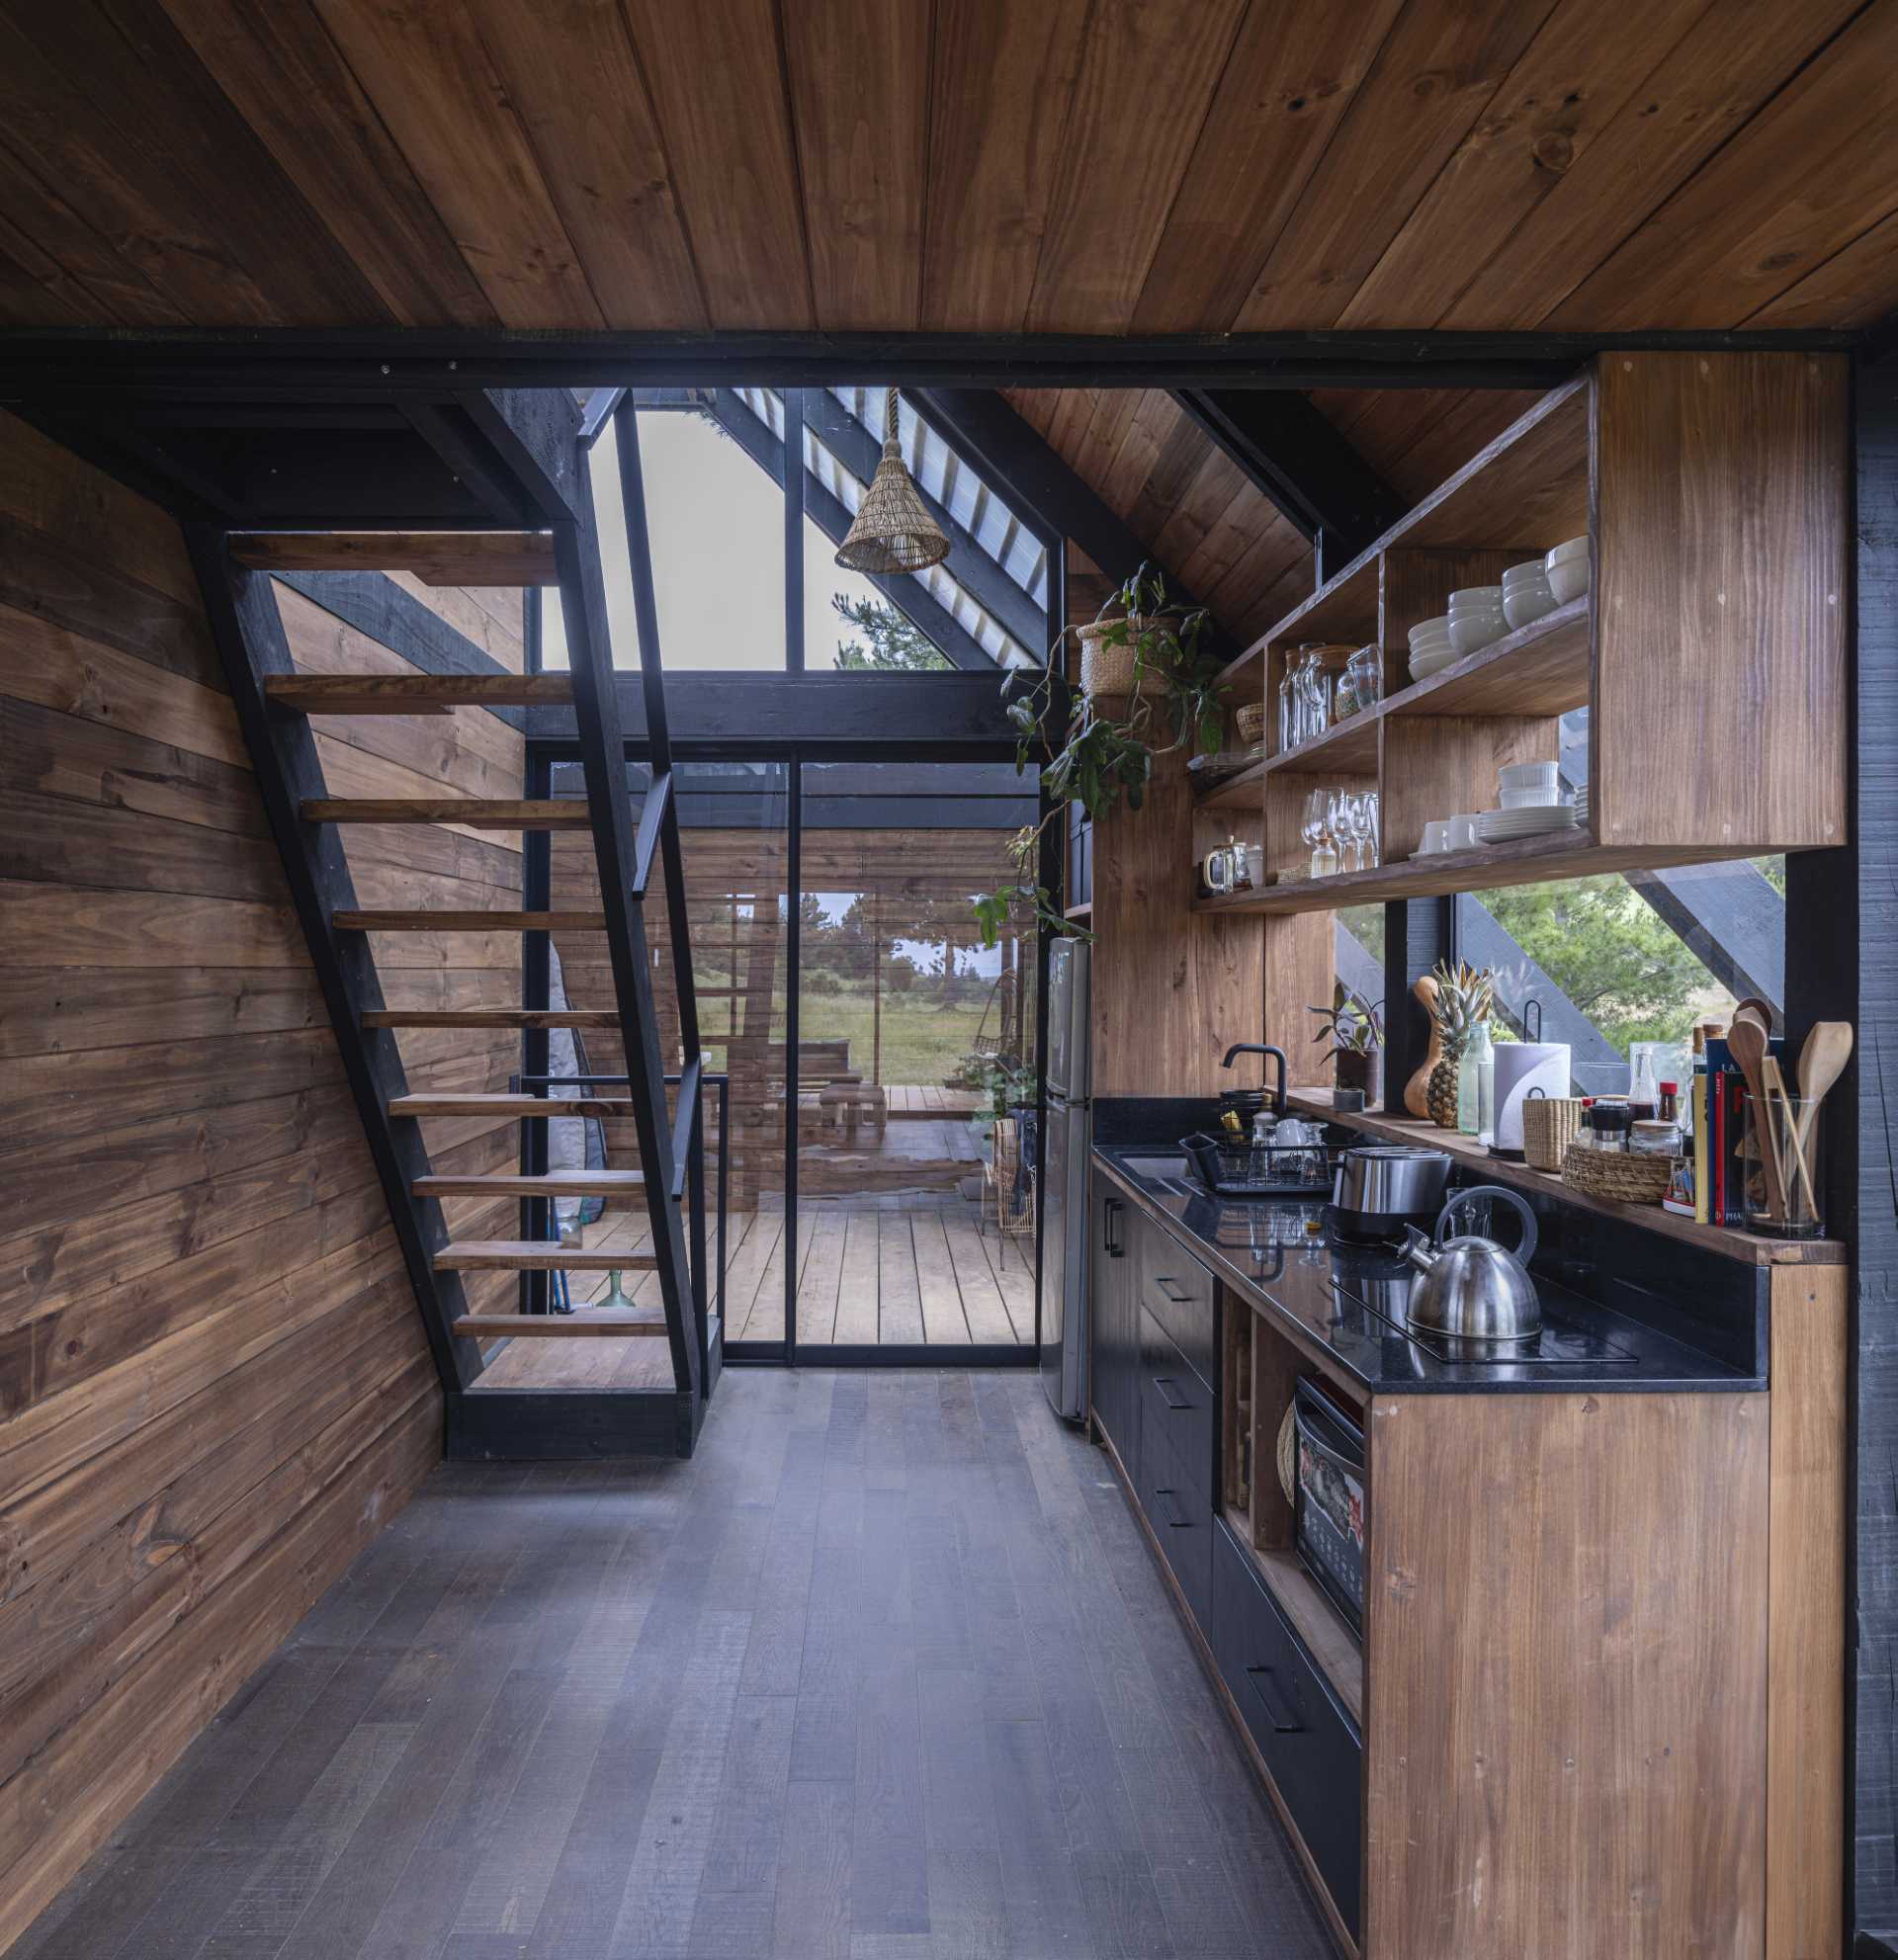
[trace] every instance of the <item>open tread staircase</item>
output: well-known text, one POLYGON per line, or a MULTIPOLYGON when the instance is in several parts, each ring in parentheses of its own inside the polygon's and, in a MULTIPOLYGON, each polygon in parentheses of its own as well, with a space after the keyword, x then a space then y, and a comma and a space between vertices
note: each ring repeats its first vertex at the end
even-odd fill
POLYGON ((271 820, 447 1397, 450 1453, 482 1456, 577 1455, 659 1447, 689 1454, 716 1370, 720 1336, 709 1308, 700 1047, 637 428, 630 406, 618 418, 621 487, 634 569, 651 781, 637 827, 632 812, 586 456, 570 395, 555 389, 460 396, 491 469, 497 459, 512 474, 505 498, 540 521, 533 531, 449 538, 396 531, 266 535, 203 523, 190 528, 194 561, 271 820), (311 675, 294 671, 268 572, 306 568, 406 568, 448 584, 475 564, 486 583, 559 581, 570 662, 566 674, 311 675), (586 793, 583 799, 336 799, 327 794, 309 716, 433 715, 552 704, 572 705, 586 793), (596 911, 360 908, 336 825, 388 823, 592 833, 603 903, 596 911), (604 934, 614 979, 615 1009, 394 1010, 383 1001, 368 935, 404 932, 548 934, 561 930, 604 934), (625 1092, 596 1096, 584 1077, 551 1093, 410 1093, 394 1040, 400 1029, 516 1029, 529 1040, 556 1028, 618 1028, 626 1048, 625 1092), (420 1127, 427 1119, 487 1116, 537 1124, 558 1116, 632 1119, 641 1169, 444 1175, 431 1169, 420 1127), (617 1335, 667 1339, 674 1369, 672 1391, 476 1392, 486 1339, 617 1335), (440 1206, 445 1198, 521 1198, 540 1214, 554 1197, 613 1196, 641 1203, 649 1229, 641 1252, 564 1245, 550 1237, 452 1239, 440 1206), (658 1313, 470 1313, 459 1275, 499 1270, 538 1273, 637 1270, 657 1275, 658 1313), (674 1111, 669 1112, 641 898, 655 872, 664 875, 682 1061, 674 1111))

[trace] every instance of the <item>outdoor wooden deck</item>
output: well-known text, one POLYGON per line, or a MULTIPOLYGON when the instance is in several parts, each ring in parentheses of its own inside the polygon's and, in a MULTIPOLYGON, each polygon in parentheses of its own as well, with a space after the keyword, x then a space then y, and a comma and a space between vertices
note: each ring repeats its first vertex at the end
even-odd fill
MULTIPOLYGON (((800 1244, 799 1336, 801 1344, 1027 1344, 1034 1334, 1034 1287, 1026 1242, 999 1240, 992 1223, 979 1233, 976 1206, 956 1198, 921 1206, 912 1198, 809 1205, 800 1244)), ((558 1342, 515 1340, 498 1353, 480 1379, 480 1388, 653 1386, 670 1381, 669 1353, 663 1340, 631 1337, 558 1342)), ((771 1341, 784 1339, 784 1217, 769 1209, 731 1217, 727 1264, 727 1340, 771 1341)), ((587 1243, 637 1252, 648 1238, 645 1220, 629 1213, 610 1217, 588 1231, 587 1243)), ((609 1284, 605 1274, 571 1275, 577 1312, 595 1311, 609 1284)), ((656 1306, 656 1279, 650 1272, 627 1272, 621 1283, 634 1304, 656 1306)))

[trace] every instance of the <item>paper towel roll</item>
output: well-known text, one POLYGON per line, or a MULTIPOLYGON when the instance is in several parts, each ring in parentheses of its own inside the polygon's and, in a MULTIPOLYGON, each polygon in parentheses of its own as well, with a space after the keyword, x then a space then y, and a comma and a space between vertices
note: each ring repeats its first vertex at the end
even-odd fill
POLYGON ((1569 1096, 1571 1049, 1567 1043, 1498 1043, 1494 1050, 1494 1149, 1520 1154, 1523 1149, 1522 1101, 1529 1091, 1538 1088, 1551 1099, 1569 1096))

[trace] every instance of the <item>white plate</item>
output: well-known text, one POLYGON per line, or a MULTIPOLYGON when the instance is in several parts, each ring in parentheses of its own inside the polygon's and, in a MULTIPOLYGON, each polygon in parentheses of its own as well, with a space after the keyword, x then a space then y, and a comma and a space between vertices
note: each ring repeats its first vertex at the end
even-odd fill
POLYGON ((1479 840, 1486 843, 1516 840, 1528 836, 1565 831, 1575 827, 1575 816, 1571 808, 1488 811, 1479 815, 1477 827, 1479 840))

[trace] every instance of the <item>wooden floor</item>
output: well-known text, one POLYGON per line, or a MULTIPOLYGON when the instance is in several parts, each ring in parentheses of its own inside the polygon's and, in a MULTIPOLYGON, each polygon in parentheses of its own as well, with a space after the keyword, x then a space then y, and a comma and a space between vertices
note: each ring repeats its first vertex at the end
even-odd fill
POLYGON ((1328 1952, 1277 1827, 1241 1758, 1104 1458, 1050 1415, 1034 1373, 753 1371, 726 1375, 694 1461, 576 1467, 443 1466, 13 1951, 10 1960, 1319 1960, 1328 1952))
MULTIPOLYGON (((1023 1345, 1033 1341, 1035 1302, 1031 1240, 1000 1240, 992 1218, 978 1230, 979 1206, 957 1198, 923 1199, 907 1196, 806 1204, 800 1237, 799 1337, 801 1343, 968 1345, 973 1342, 1023 1345)), ((483 1389, 649 1387, 671 1383, 669 1351, 662 1340, 601 1338, 569 1341, 513 1341, 491 1358, 477 1385, 483 1389)), ((734 1215, 728 1222, 727 1340, 784 1339, 784 1214, 772 1210, 734 1215)), ((643 1214, 630 1210, 612 1213, 585 1231, 585 1244, 638 1252, 650 1236, 643 1214)), ((578 1312, 597 1311, 611 1284, 607 1274, 571 1274, 571 1296, 578 1312)), ((638 1306, 657 1309, 657 1279, 649 1272, 627 1271, 622 1278, 623 1292, 638 1306)))

